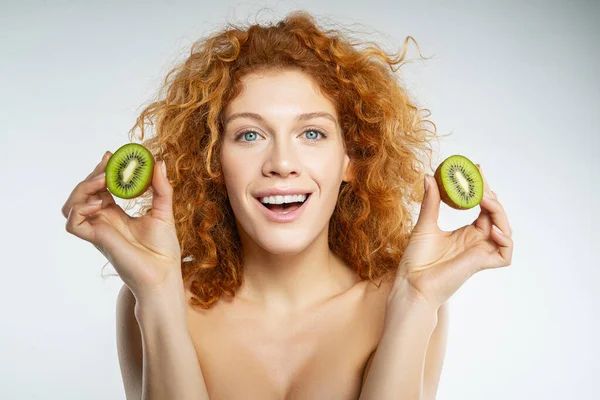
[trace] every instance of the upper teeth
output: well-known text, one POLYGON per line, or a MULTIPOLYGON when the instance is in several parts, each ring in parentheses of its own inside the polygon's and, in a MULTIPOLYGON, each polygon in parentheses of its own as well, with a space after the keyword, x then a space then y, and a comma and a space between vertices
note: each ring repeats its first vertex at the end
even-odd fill
POLYGON ((303 202, 307 199, 307 195, 302 194, 300 195, 290 195, 282 196, 280 195, 264 197, 260 198, 261 203, 272 204, 278 204, 298 202, 303 202))

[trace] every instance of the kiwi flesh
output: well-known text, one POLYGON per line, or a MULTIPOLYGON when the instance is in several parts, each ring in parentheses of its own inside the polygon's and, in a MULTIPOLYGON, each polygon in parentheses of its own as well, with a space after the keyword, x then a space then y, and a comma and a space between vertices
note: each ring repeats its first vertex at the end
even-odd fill
POLYGON ((155 162, 151 152, 142 145, 135 143, 129 143, 120 147, 110 158, 106 167, 106 184, 107 188, 114 196, 125 199, 129 199, 137 197, 144 193, 151 184, 155 162))
POLYGON ((484 181, 476 165, 466 157, 461 155, 452 155, 444 160, 437 168, 434 175, 440 192, 441 200, 450 207, 459 210, 464 210, 472 208, 478 205, 483 198, 484 188, 484 181))

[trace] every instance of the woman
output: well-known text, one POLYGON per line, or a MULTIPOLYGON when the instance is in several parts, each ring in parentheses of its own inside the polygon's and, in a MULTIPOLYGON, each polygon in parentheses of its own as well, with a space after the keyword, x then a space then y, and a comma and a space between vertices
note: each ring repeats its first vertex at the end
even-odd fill
POLYGON ((143 138, 145 120, 156 121, 158 134, 142 143, 159 159, 141 218, 130 218, 107 193, 103 173, 110 154, 106 154, 92 173, 77 186, 63 207, 69 232, 92 243, 107 257, 125 283, 118 298, 118 352, 127 398, 178 399, 435 399, 446 344, 447 300, 469 277, 480 270, 510 265, 512 253, 511 229, 501 204, 487 186, 479 217, 472 224, 451 232, 440 231, 437 222, 441 195, 434 179, 426 179, 419 156, 436 134, 422 126, 426 121, 392 74, 405 57, 393 58, 376 46, 360 49, 339 31, 322 31, 308 13, 294 12, 275 26, 230 27, 196 44, 189 58, 167 76, 165 97, 149 105, 137 120, 143 138), (411 206, 421 203, 417 224, 411 223, 411 206))

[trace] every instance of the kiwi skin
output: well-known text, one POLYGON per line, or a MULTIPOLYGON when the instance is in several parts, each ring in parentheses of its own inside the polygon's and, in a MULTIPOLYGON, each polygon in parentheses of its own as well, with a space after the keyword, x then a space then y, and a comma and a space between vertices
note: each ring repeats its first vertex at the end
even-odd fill
POLYGON ((129 143, 122 146, 114 152, 107 162, 106 171, 106 185, 108 190, 115 196, 124 199, 129 199, 137 197, 143 194, 152 183, 155 161, 150 151, 140 144, 134 143, 129 143), (123 156, 134 152, 141 155, 149 165, 138 179, 145 183, 135 190, 124 191, 119 184, 119 167, 118 163, 123 159, 123 156))
POLYGON ((434 177, 437 183, 439 189, 441 201, 443 202, 453 209, 461 210, 465 210, 478 206, 483 197, 484 185, 482 177, 476 165, 466 157, 461 155, 452 155, 445 159, 437 168, 434 174, 434 177), (442 168, 446 163, 450 163, 458 158, 463 159, 462 162, 472 165, 471 172, 474 174, 473 178, 475 186, 475 192, 476 200, 471 205, 466 207, 453 201, 448 192, 443 182, 441 174, 442 168))

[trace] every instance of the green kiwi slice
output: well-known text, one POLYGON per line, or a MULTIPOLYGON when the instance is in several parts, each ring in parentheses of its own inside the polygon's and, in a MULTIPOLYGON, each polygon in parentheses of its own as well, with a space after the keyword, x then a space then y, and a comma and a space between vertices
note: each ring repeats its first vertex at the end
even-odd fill
POLYGON ((484 182, 477 166, 466 157, 461 155, 452 155, 444 160, 437 168, 434 175, 439 189, 441 200, 453 209, 464 210, 472 208, 479 204, 483 197, 484 189, 484 182))
POLYGON ((129 199, 134 198, 142 194, 151 185, 155 161, 152 155, 143 145, 135 143, 130 143, 122 146, 112 155, 107 164, 106 169, 106 185, 108 190, 115 196, 125 199, 129 199))

